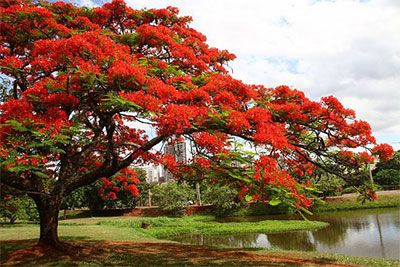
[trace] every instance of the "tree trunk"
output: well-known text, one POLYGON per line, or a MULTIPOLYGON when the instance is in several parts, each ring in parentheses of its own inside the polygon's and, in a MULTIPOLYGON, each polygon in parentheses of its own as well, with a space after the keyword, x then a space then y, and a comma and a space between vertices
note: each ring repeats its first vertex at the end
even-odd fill
POLYGON ((45 246, 49 246, 58 249, 62 248, 61 244, 58 237, 58 217, 62 199, 60 196, 44 195, 38 196, 32 196, 37 206, 40 218, 40 236, 39 240, 38 245, 45 246))
POLYGON ((197 181, 196 186, 196 190, 197 204, 198 206, 202 206, 201 196, 200 191, 200 185, 197 181))

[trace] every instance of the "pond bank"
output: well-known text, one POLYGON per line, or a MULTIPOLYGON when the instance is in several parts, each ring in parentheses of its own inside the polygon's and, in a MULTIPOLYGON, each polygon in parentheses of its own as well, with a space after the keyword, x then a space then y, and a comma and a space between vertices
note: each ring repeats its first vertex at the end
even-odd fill
POLYGON ((391 191, 383 191, 377 192, 378 198, 376 201, 370 202, 366 202, 363 204, 359 201, 357 201, 358 194, 346 194, 341 196, 333 197, 329 197, 325 199, 325 204, 316 205, 312 210, 315 213, 325 212, 330 211, 353 210, 359 209, 382 208, 400 207, 400 190, 393 190, 391 191))

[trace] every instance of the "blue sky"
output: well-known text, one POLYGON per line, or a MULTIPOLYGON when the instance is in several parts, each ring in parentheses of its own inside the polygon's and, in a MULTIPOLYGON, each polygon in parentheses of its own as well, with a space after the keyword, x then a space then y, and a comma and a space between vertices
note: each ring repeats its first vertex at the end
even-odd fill
MULTIPOLYGON (((315 100, 327 95, 334 95, 347 107, 354 109, 358 117, 369 122, 378 141, 390 143, 396 150, 400 148, 400 0, 345 1, 285 0, 276 1, 260 0, 147 0, 126 0, 129 5, 135 8, 161 8, 169 5, 179 7, 182 15, 189 15, 193 17, 192 26, 207 36, 209 45, 233 52, 238 58, 230 64, 233 76, 247 83, 263 84, 268 87, 285 84, 305 92, 308 97, 315 100)), ((102 4, 107 1, 74 0, 74 2, 89 6, 102 4)))

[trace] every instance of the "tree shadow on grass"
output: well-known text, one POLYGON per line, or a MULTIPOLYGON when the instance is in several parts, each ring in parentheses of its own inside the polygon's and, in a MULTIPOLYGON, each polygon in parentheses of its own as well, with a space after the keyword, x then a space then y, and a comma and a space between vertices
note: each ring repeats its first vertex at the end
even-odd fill
MULTIPOLYGON (((92 265, 97 266, 192 266, 288 266, 313 266, 317 265, 326 266, 344 266, 346 265, 336 264, 328 259, 320 260, 316 261, 308 259, 303 259, 278 256, 271 256, 267 254, 257 254, 241 249, 226 249, 210 247, 186 245, 175 243, 146 243, 124 242, 100 241, 89 241, 84 238, 77 240, 74 236, 73 241, 68 241, 68 246, 75 249, 73 254, 67 254, 50 248, 46 248, 35 246, 36 240, 12 241, 0 242, 1 246, 6 248, 5 258, 0 263, 5 266, 13 266, 17 265, 30 266, 34 265, 47 266, 51 265, 64 266, 92 265)), ((68 238, 63 240, 72 240, 72 237, 68 238)))

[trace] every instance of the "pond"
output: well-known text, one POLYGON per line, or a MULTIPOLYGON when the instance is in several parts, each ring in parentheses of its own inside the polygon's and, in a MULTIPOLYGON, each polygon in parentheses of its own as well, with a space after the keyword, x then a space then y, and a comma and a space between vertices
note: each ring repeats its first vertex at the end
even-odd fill
MULTIPOLYGON (((393 259, 400 259, 400 210, 397 208, 389 209, 374 209, 351 211, 339 212, 316 215, 311 219, 315 220, 324 221, 330 224, 328 227, 319 230, 290 232, 277 234, 261 234, 215 235, 191 235, 179 236, 173 239, 179 242, 191 244, 214 246, 239 247, 249 247, 272 248, 288 250, 295 250, 329 252, 355 256, 363 256, 393 259)), ((282 219, 282 217, 270 217, 261 217, 231 218, 224 221, 227 223, 234 221, 256 221, 270 219, 282 219)))

